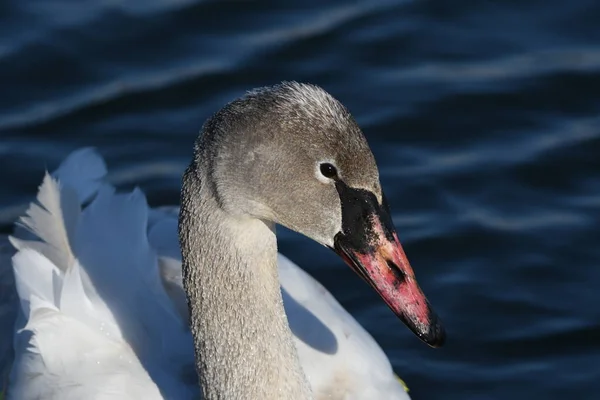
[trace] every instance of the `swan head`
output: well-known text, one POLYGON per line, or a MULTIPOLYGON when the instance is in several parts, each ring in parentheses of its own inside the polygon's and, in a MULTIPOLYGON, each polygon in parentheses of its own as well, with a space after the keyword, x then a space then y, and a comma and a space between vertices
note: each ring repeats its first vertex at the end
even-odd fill
POLYGON ((351 268, 376 290, 390 308, 421 340, 434 347, 440 347, 445 339, 444 329, 419 286, 393 226, 390 211, 380 184, 376 162, 364 136, 348 109, 318 86, 288 82, 279 85, 254 90, 228 104, 207 121, 196 145, 195 162, 207 171, 219 204, 228 213, 251 217, 282 225, 314 240, 338 253, 351 268))

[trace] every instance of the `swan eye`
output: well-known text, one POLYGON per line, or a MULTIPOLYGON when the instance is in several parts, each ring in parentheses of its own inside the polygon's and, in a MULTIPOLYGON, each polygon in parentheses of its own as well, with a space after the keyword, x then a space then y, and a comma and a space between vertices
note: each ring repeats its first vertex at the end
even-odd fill
POLYGON ((327 178, 333 179, 337 178, 337 170, 335 166, 329 163, 324 163, 320 164, 320 170, 321 174, 327 178))

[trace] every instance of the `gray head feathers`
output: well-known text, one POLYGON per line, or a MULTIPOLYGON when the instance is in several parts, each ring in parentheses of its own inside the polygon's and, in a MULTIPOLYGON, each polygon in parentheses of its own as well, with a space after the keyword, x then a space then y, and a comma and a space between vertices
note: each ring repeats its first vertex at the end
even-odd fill
POLYGON ((278 85, 256 89, 224 106, 206 122, 196 144, 196 162, 207 164, 219 174, 218 178, 231 174, 240 175, 242 168, 246 171, 244 179, 255 182, 259 179, 275 178, 275 169, 280 169, 286 180, 295 180, 299 185, 303 179, 313 179, 316 162, 326 161, 334 163, 345 183, 352 187, 370 190, 380 199, 381 193, 378 172, 374 158, 365 138, 350 112, 335 98, 318 86, 294 82, 285 82, 278 85), (271 167, 271 173, 265 175, 264 166, 271 167), (262 171, 254 169, 252 165, 261 167, 262 171), (217 171, 225 167, 228 171, 217 171))

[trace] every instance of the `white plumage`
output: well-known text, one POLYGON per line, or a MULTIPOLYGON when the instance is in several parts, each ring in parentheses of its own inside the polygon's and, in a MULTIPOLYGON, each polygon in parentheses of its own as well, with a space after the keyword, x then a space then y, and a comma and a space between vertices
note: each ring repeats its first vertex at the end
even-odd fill
MULTIPOLYGON (((106 167, 100 156, 93 149, 81 149, 70 155, 52 176, 46 175, 38 193, 37 202, 32 203, 11 241, 18 251, 12 260, 21 308, 14 339, 16 358, 11 374, 8 398, 21 399, 162 399, 198 398, 199 390, 195 369, 192 341, 187 322, 187 305, 181 282, 181 262, 177 236, 177 215, 175 209, 149 209, 143 193, 138 189, 128 193, 118 193, 105 181, 106 167)), ((279 255, 278 263, 285 308, 303 367, 317 399, 409 399, 401 383, 396 379, 386 356, 370 335, 346 312, 324 287, 284 256, 279 255)))

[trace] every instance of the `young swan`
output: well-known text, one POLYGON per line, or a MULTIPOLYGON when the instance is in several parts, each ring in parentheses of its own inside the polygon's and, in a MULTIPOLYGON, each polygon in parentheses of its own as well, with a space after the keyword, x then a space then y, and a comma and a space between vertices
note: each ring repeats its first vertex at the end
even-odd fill
POLYGON ((179 223, 179 238, 182 250, 184 287, 187 295, 198 370, 205 399, 309 399, 313 397, 300 365, 283 306, 277 271, 277 249, 274 225, 280 224, 305 235, 334 250, 364 279, 377 291, 389 307, 424 341, 434 347, 442 345, 445 335, 441 325, 420 288, 398 240, 380 184, 375 160, 361 131, 346 108, 322 89, 308 84, 285 83, 256 90, 228 104, 207 121, 195 146, 193 159, 183 177, 179 223))

